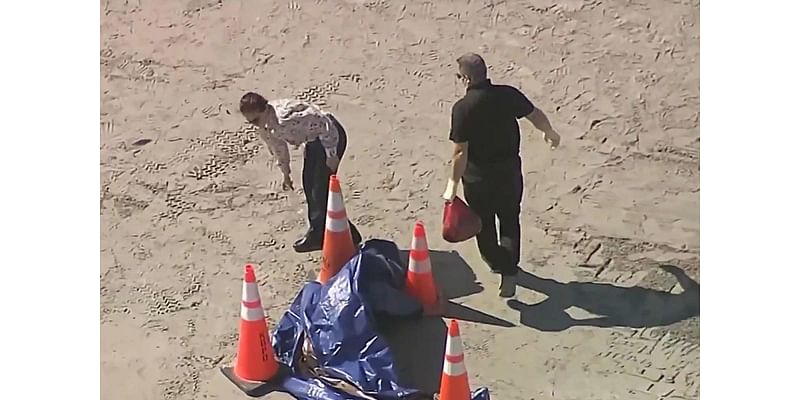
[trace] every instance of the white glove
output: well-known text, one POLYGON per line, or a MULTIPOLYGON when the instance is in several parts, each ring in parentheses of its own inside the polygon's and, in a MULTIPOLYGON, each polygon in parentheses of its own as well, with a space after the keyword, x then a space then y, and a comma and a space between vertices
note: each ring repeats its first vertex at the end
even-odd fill
POLYGON ((447 202, 453 201, 453 200, 456 196, 456 194, 458 186, 458 182, 451 179, 448 179, 447 185, 445 190, 442 196, 444 200, 449 201, 447 202))

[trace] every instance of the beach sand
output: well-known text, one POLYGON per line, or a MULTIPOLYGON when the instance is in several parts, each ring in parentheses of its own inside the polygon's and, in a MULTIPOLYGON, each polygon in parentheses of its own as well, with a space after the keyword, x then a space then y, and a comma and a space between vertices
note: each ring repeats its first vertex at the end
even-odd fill
MULTIPOLYGON (((335 113, 350 134, 340 173, 348 214, 367 238, 390 239, 407 249, 416 219, 427 224, 437 278, 451 302, 447 316, 460 318, 471 385, 488 386, 494 399, 698 399, 699 388, 699 1, 546 1, 211 1, 105 1, 101 6, 101 398, 106 399, 228 399, 245 398, 217 370, 235 357, 243 263, 256 262, 261 294, 270 323, 275 324, 306 280, 317 275, 320 253, 294 254, 290 244, 306 230, 302 191, 281 192, 280 173, 269 154, 236 112, 239 96, 253 89, 270 98, 299 96, 335 113), (450 245, 441 239, 442 194, 448 173, 450 108, 465 90, 455 79, 455 58, 470 50, 486 58, 493 81, 518 86, 546 113, 562 136, 562 147, 551 151, 528 122, 522 123, 525 191, 522 213, 522 275, 516 298, 509 303, 497 296, 497 278, 480 259, 474 241, 450 245)), ((410 360, 398 351, 398 369, 406 381, 429 390, 437 385, 442 343, 430 339, 429 360, 410 360)), ((398 347, 420 333, 418 327, 398 327, 389 341, 398 347)), ((299 188, 302 152, 292 148, 293 179, 299 188)), ((445 326, 434 319, 426 323, 437 336, 445 326)))

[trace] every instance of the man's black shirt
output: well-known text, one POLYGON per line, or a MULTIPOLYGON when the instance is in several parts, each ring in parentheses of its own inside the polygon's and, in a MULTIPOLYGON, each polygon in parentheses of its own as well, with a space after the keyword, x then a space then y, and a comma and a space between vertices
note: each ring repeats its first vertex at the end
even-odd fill
POLYGON ((469 86, 466 95, 453 106, 450 139, 453 143, 469 143, 467 169, 464 176, 465 183, 505 176, 512 177, 521 172, 521 165, 519 156, 520 146, 520 132, 517 120, 533 112, 535 107, 527 97, 516 88, 505 85, 495 85, 488 80, 469 86))

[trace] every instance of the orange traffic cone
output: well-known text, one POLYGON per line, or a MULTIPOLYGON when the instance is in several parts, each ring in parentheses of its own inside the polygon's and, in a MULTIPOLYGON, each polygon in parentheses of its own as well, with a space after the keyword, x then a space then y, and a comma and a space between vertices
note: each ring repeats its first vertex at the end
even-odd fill
POLYGON ((429 252, 424 225, 419 221, 415 224, 409 257, 408 269, 406 281, 406 292, 421 302, 427 315, 441 315, 443 307, 442 300, 443 298, 437 289, 432 272, 429 252))
POLYGON ((460 336, 459 326, 457 320, 451 320, 448 331, 448 336, 439 396, 439 400, 470 400, 471 396, 469 386, 467 371, 464 362, 463 345, 460 336))
POLYGON ((324 283, 339 272, 344 265, 355 255, 356 249, 353 240, 341 190, 340 183, 336 175, 331 175, 330 180, 326 222, 323 245, 321 267, 318 279, 319 283, 324 283))
POLYGON ((275 359, 264 312, 262 306, 254 271, 253 266, 248 263, 245 267, 242 298, 239 341, 237 359, 233 370, 235 377, 243 381, 256 382, 264 382, 273 378, 278 372, 279 366, 275 359))

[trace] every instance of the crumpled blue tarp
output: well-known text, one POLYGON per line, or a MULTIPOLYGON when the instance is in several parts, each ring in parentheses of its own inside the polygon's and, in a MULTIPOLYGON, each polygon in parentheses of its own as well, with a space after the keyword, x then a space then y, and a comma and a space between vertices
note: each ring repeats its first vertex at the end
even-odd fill
MULTIPOLYGON (((345 400, 364 399, 364 395, 381 400, 403 400, 424 397, 417 390, 401 386, 393 369, 393 358, 387 343, 378 333, 376 327, 383 321, 400 318, 421 318, 422 306, 418 301, 404 292, 406 270, 401 260, 398 248, 393 242, 382 240, 371 240, 366 242, 340 272, 323 285, 310 281, 302 289, 276 327, 272 339, 276 359, 289 367, 291 374, 278 385, 279 389, 299 399, 345 400), (361 392, 362 396, 351 394, 333 387, 322 380, 304 373, 299 361, 304 340, 311 345, 321 376, 347 381, 361 392)), ((480 388, 473 393, 472 400, 489 400, 488 389, 480 388)))

